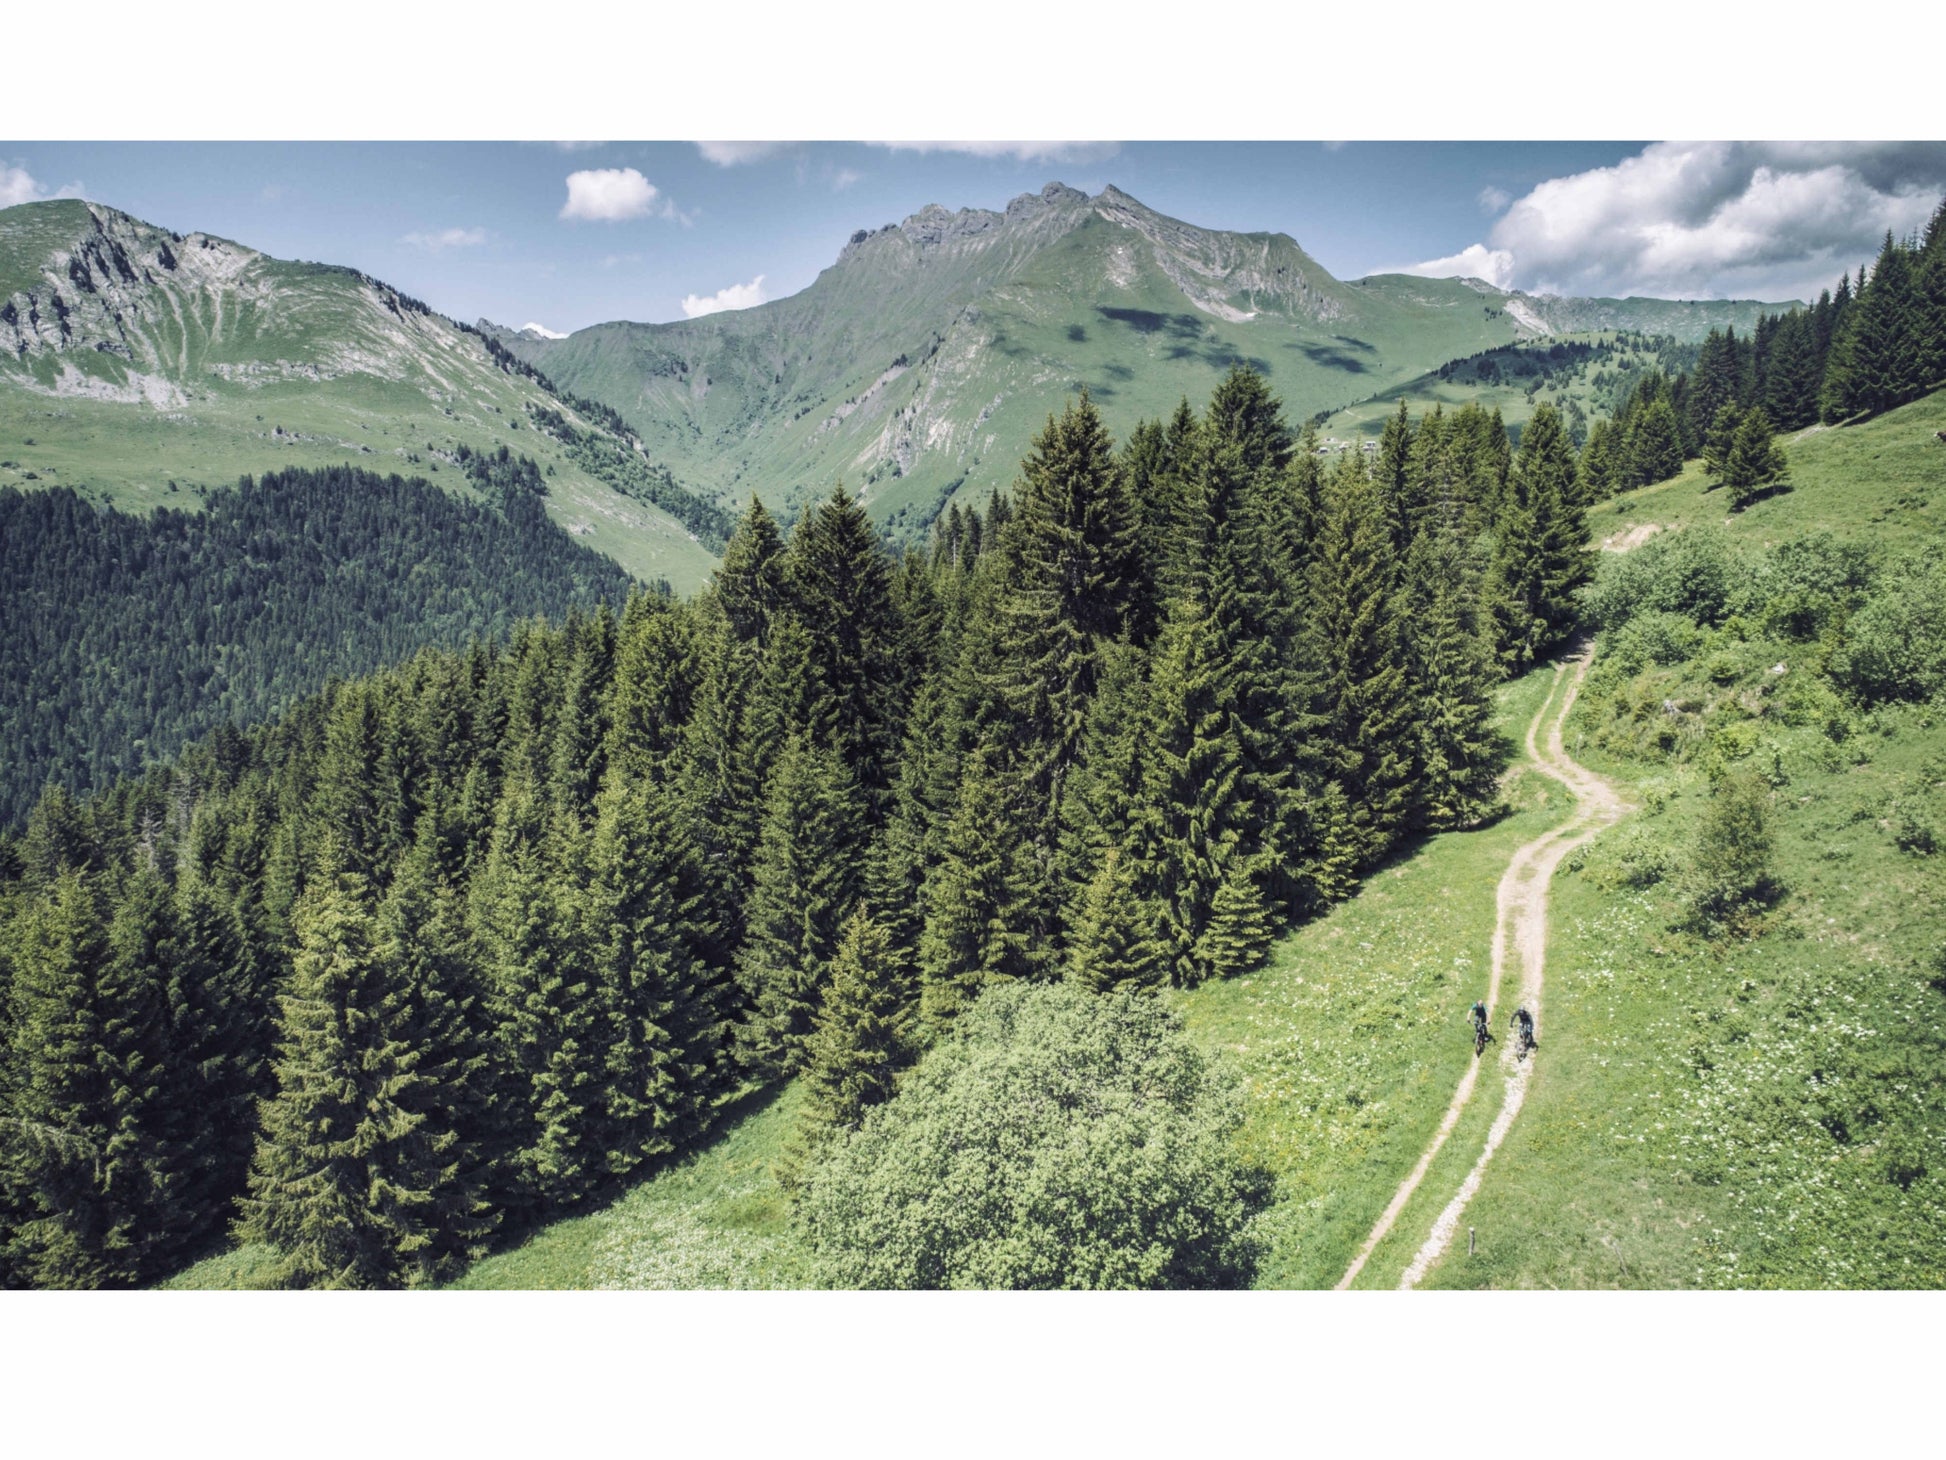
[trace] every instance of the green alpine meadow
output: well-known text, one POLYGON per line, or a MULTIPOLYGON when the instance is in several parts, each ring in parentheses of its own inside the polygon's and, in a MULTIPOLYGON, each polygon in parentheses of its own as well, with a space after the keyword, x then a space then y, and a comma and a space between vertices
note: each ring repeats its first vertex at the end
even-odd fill
POLYGON ((253 151, 99 143, 0 169, 0 1288, 193 1290, 1942 1289, 1946 1263, 1946 144, 1385 144, 1429 179, 1408 215, 1353 184, 1335 145, 810 143, 287 144, 319 168, 311 198, 244 180, 253 151))

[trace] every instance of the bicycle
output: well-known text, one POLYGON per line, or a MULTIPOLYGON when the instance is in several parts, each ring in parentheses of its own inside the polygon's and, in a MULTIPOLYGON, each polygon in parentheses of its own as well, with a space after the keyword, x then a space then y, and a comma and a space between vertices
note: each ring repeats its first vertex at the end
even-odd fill
POLYGON ((1482 1055, 1487 1044, 1495 1041, 1484 1021, 1477 1021, 1476 1026, 1475 1053, 1477 1058, 1482 1055))

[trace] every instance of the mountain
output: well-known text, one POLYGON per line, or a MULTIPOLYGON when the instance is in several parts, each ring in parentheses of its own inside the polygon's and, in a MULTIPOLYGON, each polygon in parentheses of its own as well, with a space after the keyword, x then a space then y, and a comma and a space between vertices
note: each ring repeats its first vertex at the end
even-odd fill
POLYGON ((548 513, 570 531, 642 579, 666 578, 681 591, 699 585, 714 563, 711 540, 720 541, 720 513, 694 501, 595 411, 581 408, 480 334, 354 269, 276 259, 215 235, 166 231, 99 204, 66 200, 19 205, 0 213, 0 486, 65 485, 129 509, 198 499, 201 493, 271 469, 344 465, 425 477, 464 496, 475 493, 457 462, 459 446, 486 453, 503 444, 539 463, 549 490, 548 513))
POLYGON ((500 343, 567 389, 611 406, 681 480, 737 503, 754 492, 786 511, 840 477, 861 490, 874 517, 897 532, 921 530, 953 493, 980 495, 1011 480, 1023 444, 1065 397, 1086 386, 1118 435, 1144 416, 1167 414, 1184 395, 1199 405, 1230 366, 1246 362, 1264 373, 1294 419, 1366 399, 1419 377, 1447 361, 1521 339, 1592 329, 1643 328, 1695 339, 1722 323, 1752 326, 1763 304, 1561 300, 1508 293, 1479 282, 1383 275, 1353 283, 1337 280, 1285 234, 1211 231, 1159 214, 1112 186, 1095 196, 1053 182, 998 211, 929 206, 898 224, 856 232, 834 263, 800 294, 751 308, 667 324, 605 323, 556 340, 500 330, 500 343))

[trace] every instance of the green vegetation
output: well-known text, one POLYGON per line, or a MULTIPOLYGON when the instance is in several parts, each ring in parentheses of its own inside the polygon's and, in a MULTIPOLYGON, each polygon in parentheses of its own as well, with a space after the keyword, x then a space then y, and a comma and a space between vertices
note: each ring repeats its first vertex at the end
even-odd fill
POLYGON ((200 511, 164 509, 143 516, 90 507, 65 488, 24 494, 0 487, 0 739, 8 746, 0 781, 0 824, 17 826, 49 782, 76 792, 105 787, 224 725, 249 725, 280 711, 337 675, 366 673, 424 646, 506 635, 521 618, 622 601, 632 586, 624 572, 567 536, 541 509, 544 488, 532 461, 468 456, 465 466, 484 503, 453 497, 425 483, 345 468, 281 471, 210 494, 200 511))
POLYGON ((926 1057, 894 1100, 868 1113, 860 1129, 815 1168, 805 1189, 801 1215, 824 1283, 845 1288, 1094 1288, 1227 1287, 1247 1283, 1257 1260, 1250 1219, 1259 1184, 1228 1140, 1242 1116, 1227 1073, 1180 1035, 1174 1013, 1144 993, 1099 995, 1068 984, 994 990, 965 1015, 955 1036, 926 1057))
POLYGON ((1066 396, 1086 387, 1111 431, 1126 436, 1143 418, 1166 418, 1181 397, 1200 401, 1238 364, 1260 372, 1297 420, 1386 394, 1451 362, 1540 332, 1656 334, 1694 342, 1711 326, 1750 327, 1759 304, 1529 300, 1455 281, 1384 276, 1351 283, 1334 279, 1287 236, 1203 230, 1157 214, 1113 187, 1092 198, 1054 183, 995 212, 930 207, 902 223, 856 234, 833 266, 803 293, 751 309, 664 324, 605 323, 556 342, 506 335, 506 347, 543 368, 560 386, 613 407, 682 481, 731 501, 758 494, 788 517, 831 479, 855 481, 874 519, 902 542, 920 542, 949 501, 971 506, 1010 486, 1018 451, 1066 396))
MULTIPOLYGON (((7 1245, 36 1281, 145 1280, 217 1237, 224 1225, 279 1252, 279 1281, 354 1286, 437 1283, 493 1238, 602 1199, 705 1137, 730 1099, 810 1064, 804 1185, 859 1140, 921 1043, 941 1044, 988 990, 1017 981, 1195 985, 1248 970, 1285 924, 1335 902, 1418 828, 1475 819, 1491 804, 1499 753, 1484 729, 1499 616, 1472 612, 1495 536, 1528 521, 1552 460, 1541 441, 1511 460, 1484 415, 1403 434, 1381 481, 1358 456, 1330 467, 1293 439, 1261 377, 1236 370, 1197 415, 1144 426, 1129 473, 1086 396, 1046 425, 1023 468, 1021 494, 895 563, 853 498, 838 489, 782 539, 756 503, 733 535, 718 582, 695 604, 650 594, 464 651, 427 649, 400 670, 332 686, 279 721, 213 740, 89 802, 51 793, 0 855, 6 906, 0 944, 46 1013, 9 1008, 8 1078, 45 1089, 51 1145, 9 1136, 4 1195, 18 1237, 7 1245), (201 894, 220 934, 183 1040, 234 1040, 212 1003, 220 969, 243 969, 247 1033, 233 1079, 263 1106, 254 1153, 207 1124, 179 1130, 140 1098, 111 1096, 159 1188, 176 1160, 211 1163, 223 1176, 126 1259, 127 1181, 87 1187, 103 1222, 70 1231, 76 1168, 60 1140, 90 1141, 82 1097, 62 1093, 88 1042, 39 1040, 30 1031, 95 1007, 103 934, 151 884, 155 942, 175 936, 201 894), (1418 621, 1399 584, 1401 552, 1443 562, 1445 609, 1418 621), (1076 940, 1107 920, 1137 931, 1086 950, 1076 940)), ((166 960, 137 961, 112 987, 137 1010, 183 972, 166 960)), ((534 470, 500 454, 462 460, 501 495, 537 494, 534 470)), ((1113 1280, 1207 1279, 1168 1261, 1113 1280)))
POLYGON ((505 446, 538 462, 555 520, 644 582, 665 578, 681 593, 702 585, 714 563, 709 549, 659 506, 645 479, 584 469, 555 437, 532 427, 530 408, 559 412, 580 436, 625 447, 610 426, 472 332, 355 270, 274 259, 208 234, 172 234, 97 204, 56 200, 0 210, 0 487, 68 486, 92 502, 144 513, 162 504, 187 509, 246 475, 340 467, 418 475, 467 496, 463 473, 452 472, 460 447, 489 456, 505 446))

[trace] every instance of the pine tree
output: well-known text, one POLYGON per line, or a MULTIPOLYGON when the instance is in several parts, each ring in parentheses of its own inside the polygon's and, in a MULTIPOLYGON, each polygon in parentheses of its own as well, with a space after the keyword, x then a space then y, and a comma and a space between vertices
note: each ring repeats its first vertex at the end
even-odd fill
POLYGON ((1419 729, 1414 792, 1419 821, 1432 830, 1449 830, 1466 825, 1483 816, 1494 800, 1504 750, 1494 724, 1495 663, 1491 643, 1478 616, 1479 586, 1459 537, 1453 532, 1426 532, 1416 540, 1404 572, 1404 619, 1411 684, 1419 729))
POLYGON ((1122 988, 1149 988, 1157 985, 1166 977, 1154 909, 1141 895, 1134 869, 1126 862, 1119 847, 1107 848, 1100 866, 1086 886, 1070 930, 1067 978, 1096 992, 1122 988))
POLYGON ((847 921, 832 965, 829 988, 807 1045, 803 1131, 805 1144, 813 1149, 832 1136, 857 1128, 866 1110, 893 1097, 896 1076, 912 1059, 916 994, 891 953, 885 929, 862 912, 847 921))
POLYGON ((67 868, 27 905, 16 933, 12 973, 13 1035, 6 1163, 21 1215, 10 1244, 11 1265, 34 1286, 68 1288, 127 1287, 151 1277, 157 1259, 169 1256, 174 1223, 181 1152, 159 1149, 155 1133, 165 1092, 165 1000, 153 954, 158 931, 141 905, 110 927, 100 887, 92 875, 67 868))
POLYGON ((1356 862, 1367 866, 1381 855, 1406 821, 1417 734, 1393 588, 1397 575, 1389 536, 1362 461, 1346 455, 1333 473, 1324 524, 1314 547, 1305 652, 1319 671, 1326 777, 1340 785, 1349 804, 1357 838, 1356 862))
POLYGON ((1737 426, 1723 467, 1722 481, 1729 493, 1732 510, 1740 511, 1759 496, 1780 489, 1788 480, 1788 462, 1781 448, 1776 444, 1769 421, 1761 407, 1753 407, 1743 415, 1737 426))
POLYGON ((797 737, 788 745, 771 782, 746 915, 746 938, 738 958, 738 977, 755 1012, 744 1032, 746 1065, 764 1076, 796 1070, 822 998, 843 925, 856 912, 862 893, 867 847, 862 794, 840 754, 797 737))
POLYGON ((702 1131, 714 1093, 724 1084, 728 1030, 727 985, 707 959, 716 946, 701 869, 666 794, 650 782, 616 775, 602 789, 578 915, 608 1036, 606 1046, 605 1096, 601 1112, 608 1170, 624 1175, 645 1159, 679 1149, 702 1131))
POLYGON ((989 983, 1037 977, 1052 955, 1051 929, 1040 921, 1046 903, 1043 871, 1032 850, 1014 833, 1030 791, 1023 778, 1006 767, 993 747, 977 747, 964 764, 955 808, 941 840, 938 864, 928 877, 925 893, 926 920, 919 951, 922 980, 922 1014, 927 1031, 937 1034, 989 983))
POLYGON ((299 945, 283 1009, 276 1096, 267 1103, 239 1236, 275 1247, 282 1255, 280 1278, 289 1287, 384 1288, 431 1281, 451 1272, 459 1255, 479 1249, 445 1229, 448 1222, 476 1231, 485 1216, 477 1180, 460 1175, 469 1164, 448 1121, 455 1088, 453 1055, 433 1042, 453 1010, 427 1010, 400 962, 401 948, 382 933, 362 877, 343 872, 322 880, 299 916, 299 945))
POLYGON ((1683 445, 1674 409, 1665 398, 1649 403, 1632 421, 1629 434, 1629 461, 1632 486, 1649 485, 1674 477, 1682 471, 1684 456, 1683 445))
MULTIPOLYGON (((1172 983, 1187 987, 1249 967, 1263 954, 1270 940, 1269 901, 1259 888, 1262 852, 1253 854, 1247 836, 1258 814, 1244 792, 1244 755, 1236 712, 1236 694, 1207 610, 1192 598, 1178 600, 1158 647, 1150 688, 1148 746, 1141 808, 1128 847, 1142 891, 1155 907, 1158 938, 1172 983)), ((1370 530, 1383 535, 1383 522, 1374 515, 1370 530)))

